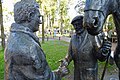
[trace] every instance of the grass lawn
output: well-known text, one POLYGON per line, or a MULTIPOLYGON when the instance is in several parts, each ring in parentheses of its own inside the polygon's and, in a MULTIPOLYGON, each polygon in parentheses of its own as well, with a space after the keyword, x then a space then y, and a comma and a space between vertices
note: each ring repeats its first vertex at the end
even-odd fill
POLYGON ((55 40, 57 41, 52 41, 44 42, 46 43, 42 44, 42 48, 44 52, 46 55, 47 60, 52 70, 54 70, 58 68, 59 62, 58 63, 59 60, 64 58, 65 57, 68 50, 68 43, 63 41, 59 41, 55 40))
MULTIPOLYGON (((46 55, 47 60, 49 65, 52 70, 56 70, 58 67, 60 63, 58 62, 59 60, 64 58, 66 55, 68 50, 69 44, 68 42, 55 40, 56 41, 52 41, 44 42, 46 43, 42 44, 42 48, 44 51, 44 52, 46 55)), ((71 62, 71 63, 68 67, 70 71, 70 73, 74 74, 73 73, 73 62, 71 62)), ((68 79, 70 75, 71 76, 71 74, 66 77, 61 80, 70 80, 68 79)))
POLYGON ((0 51, 0 80, 4 80, 4 56, 3 52, 5 51, 1 50, 0 51))

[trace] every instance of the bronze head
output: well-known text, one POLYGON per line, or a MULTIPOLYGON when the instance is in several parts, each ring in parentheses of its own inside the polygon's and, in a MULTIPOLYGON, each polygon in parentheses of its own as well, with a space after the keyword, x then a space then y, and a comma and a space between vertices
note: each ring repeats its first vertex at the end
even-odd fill
POLYGON ((76 32, 76 34, 80 34, 84 31, 83 24, 83 16, 79 15, 81 16, 77 16, 72 19, 71 23, 74 27, 76 32))
POLYGON ((40 18, 39 6, 35 0, 21 0, 21 1, 16 3, 14 6, 14 19, 17 24, 27 24, 27 28, 28 26, 33 32, 38 31, 39 25, 41 23, 40 18))

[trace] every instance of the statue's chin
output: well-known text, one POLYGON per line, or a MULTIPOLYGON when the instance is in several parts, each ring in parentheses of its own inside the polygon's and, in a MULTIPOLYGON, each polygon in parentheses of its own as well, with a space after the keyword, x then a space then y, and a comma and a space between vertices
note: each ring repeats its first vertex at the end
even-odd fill
POLYGON ((96 29, 94 28, 90 28, 86 30, 88 31, 88 33, 94 36, 99 34, 100 33, 100 29, 99 31, 96 27, 96 29))

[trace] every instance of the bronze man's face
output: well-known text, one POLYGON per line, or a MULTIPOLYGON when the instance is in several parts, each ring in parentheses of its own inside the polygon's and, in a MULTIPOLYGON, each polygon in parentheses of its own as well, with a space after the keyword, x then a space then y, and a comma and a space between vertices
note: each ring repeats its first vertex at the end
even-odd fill
POLYGON ((32 31, 35 32, 39 30, 39 25, 41 22, 40 17, 40 13, 38 9, 36 12, 36 13, 33 14, 33 16, 31 16, 31 25, 33 26, 32 31))
POLYGON ((76 21, 73 23, 74 29, 75 27, 76 34, 81 34, 84 30, 82 23, 82 21, 78 21, 80 20, 76 21))

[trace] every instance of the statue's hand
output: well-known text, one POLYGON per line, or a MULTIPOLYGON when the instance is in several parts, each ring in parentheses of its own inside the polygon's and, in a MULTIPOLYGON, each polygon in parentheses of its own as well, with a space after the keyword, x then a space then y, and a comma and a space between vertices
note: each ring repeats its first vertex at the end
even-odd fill
POLYGON ((68 61, 67 63, 66 59, 63 59, 58 61, 61 62, 60 64, 61 68, 63 66, 68 66, 68 61))
POLYGON ((102 47, 102 51, 104 55, 107 55, 111 50, 112 45, 110 41, 104 41, 102 47))
POLYGON ((55 74, 61 77, 62 77, 66 76, 69 72, 69 70, 66 66, 62 66, 62 68, 60 65, 58 69, 54 71, 55 74))
POLYGON ((61 65, 58 69, 59 72, 61 76, 62 77, 66 76, 69 72, 69 70, 66 66, 62 66, 61 68, 61 65))
POLYGON ((66 59, 61 59, 63 60, 59 60, 60 64, 60 65, 58 69, 58 70, 60 73, 62 77, 63 77, 69 73, 69 71, 67 67, 68 65, 68 61, 67 63, 66 59))

